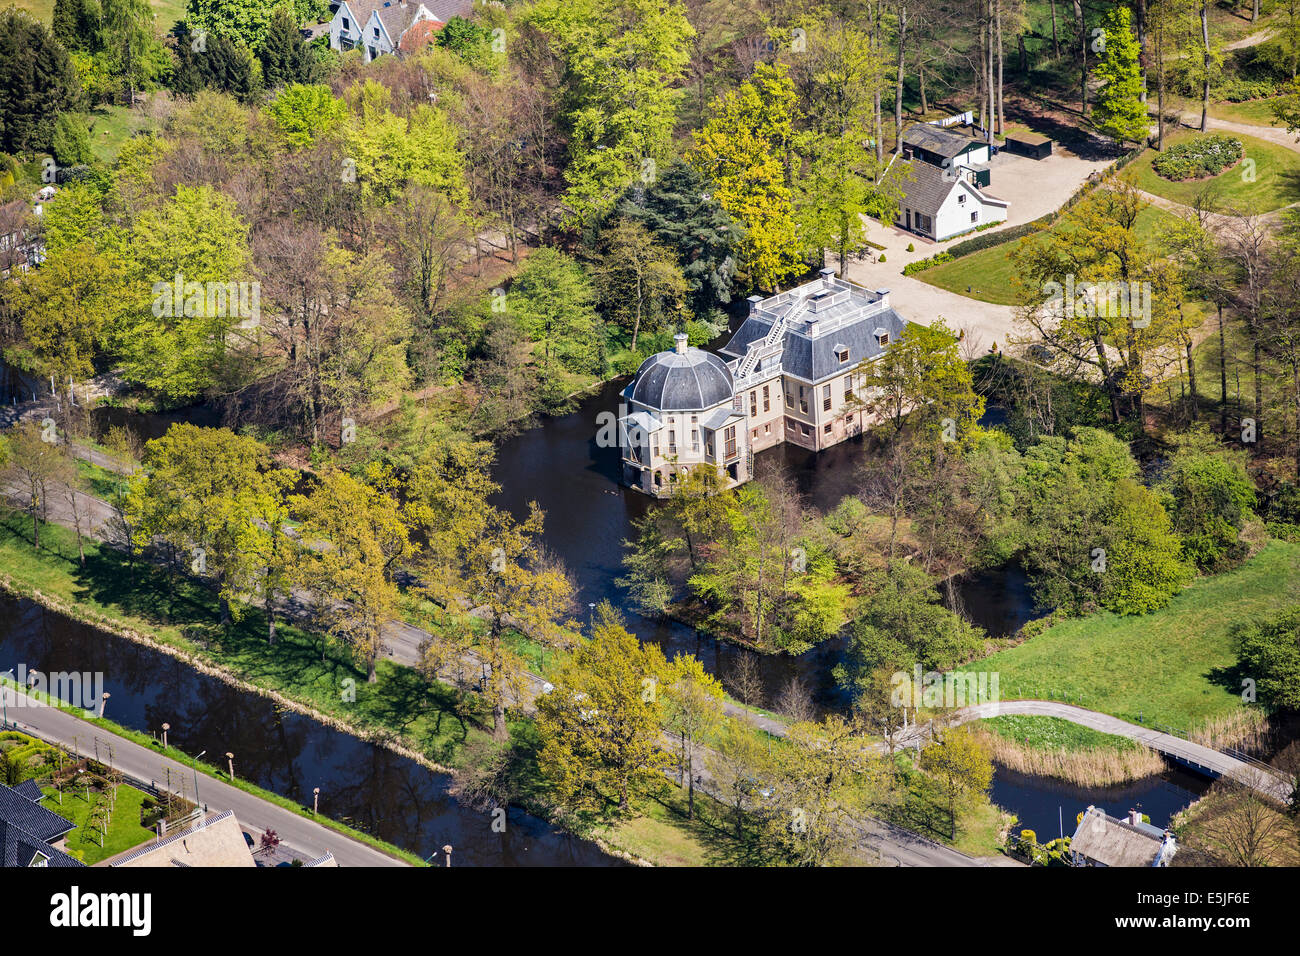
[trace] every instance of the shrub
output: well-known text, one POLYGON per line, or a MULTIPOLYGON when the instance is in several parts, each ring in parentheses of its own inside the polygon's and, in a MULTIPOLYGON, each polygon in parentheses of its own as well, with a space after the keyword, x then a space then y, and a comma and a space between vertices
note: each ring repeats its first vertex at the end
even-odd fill
POLYGON ((906 265, 903 270, 903 275, 910 275, 941 264, 951 261, 954 257, 947 251, 943 251, 935 254, 935 255, 906 265))
POLYGON ((1174 181, 1204 178, 1217 175, 1240 160, 1244 152, 1242 142, 1234 137, 1215 134, 1197 137, 1171 146, 1153 160, 1152 166, 1155 172, 1163 178, 1174 181))
POLYGON ((886 255, 882 253, 879 257, 877 261, 882 263, 887 261, 886 260, 886 255))
POLYGON ((914 252, 915 248, 914 244, 909 242, 908 246, 906 248, 906 252, 914 252))

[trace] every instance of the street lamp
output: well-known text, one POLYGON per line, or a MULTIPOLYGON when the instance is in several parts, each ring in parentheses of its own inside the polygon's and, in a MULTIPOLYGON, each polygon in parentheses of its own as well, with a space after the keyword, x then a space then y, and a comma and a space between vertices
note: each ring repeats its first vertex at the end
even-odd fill
POLYGON ((206 754, 206 750, 204 750, 194 758, 194 766, 193 766, 195 785, 196 806, 201 805, 199 801, 198 784, 197 766, 199 759, 206 754))
POLYGON ((170 728, 169 723, 165 722, 161 724, 163 735, 162 742, 162 746, 165 751, 167 748, 167 734, 170 728))
POLYGON ((103 692, 100 698, 99 718, 103 718, 107 699, 112 695, 108 692, 103 692))
POLYGON ((450 869, 451 865, 451 856, 453 849, 452 845, 448 844, 442 847, 443 852, 446 854, 446 859, 445 866, 450 869))
MULTIPOLYGON (((6 728, 8 727, 7 712, 7 695, 2 685, 0 685, 0 707, 3 713, 3 724, 0 725, 6 728)), ((11 668, 1 673, 0 676, 8 675, 12 675, 15 671, 11 668)))
POLYGON ((318 805, 320 789, 318 786, 313 789, 313 816, 318 815, 318 805))
POLYGON ((227 752, 226 754, 228 761, 228 765, 229 775, 232 782, 234 781, 233 764, 233 752, 227 752))

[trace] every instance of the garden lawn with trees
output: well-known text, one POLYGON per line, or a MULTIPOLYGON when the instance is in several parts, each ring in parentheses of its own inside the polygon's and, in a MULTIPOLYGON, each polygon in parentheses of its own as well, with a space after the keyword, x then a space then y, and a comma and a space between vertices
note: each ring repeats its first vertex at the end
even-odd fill
MULTIPOLYGON (((1127 167, 1120 176, 1141 190, 1186 206, 1192 206, 1207 189, 1218 209, 1263 213, 1300 201, 1300 153, 1287 147, 1244 135, 1233 134, 1244 146, 1243 161, 1215 176, 1202 179, 1174 181, 1164 178, 1155 171, 1152 164, 1161 155, 1151 148, 1127 167), (1252 170, 1247 160, 1254 162, 1252 170)), ((1166 136, 1166 149, 1201 137, 1206 134, 1185 130, 1166 136)))
POLYGON ((979 668, 999 672, 1003 699, 1040 699, 1064 701, 1147 726, 1164 726, 1186 733, 1217 719, 1228 718, 1243 708, 1237 652, 1231 630, 1233 623, 1258 619, 1274 613, 1284 595, 1300 594, 1300 545, 1273 540, 1240 567, 1214 576, 1199 578, 1161 610, 1138 617, 1116 615, 1106 611, 1058 622, 1021 643, 982 659, 979 668))

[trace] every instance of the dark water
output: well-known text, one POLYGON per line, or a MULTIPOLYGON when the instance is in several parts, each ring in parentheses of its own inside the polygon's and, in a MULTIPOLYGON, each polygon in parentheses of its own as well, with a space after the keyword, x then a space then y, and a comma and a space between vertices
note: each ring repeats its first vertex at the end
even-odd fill
POLYGON ((994 803, 1017 815, 1019 821, 1012 830, 1014 835, 1022 829, 1033 829, 1041 843, 1061 836, 1062 822, 1065 837, 1073 835, 1078 814, 1091 805, 1101 808, 1112 817, 1124 818, 1132 808, 1145 813, 1156 827, 1166 827, 1174 814, 1196 800, 1210 788, 1211 781, 1172 764, 1161 774, 1123 785, 1097 788, 1080 788, 1066 782, 1024 775, 995 764, 995 772, 990 797, 994 803))
MULTIPOLYGON (((848 703, 830 673, 843 654, 847 640, 841 636, 798 657, 763 655, 701 635, 684 625, 647 619, 626 608, 626 595, 615 583, 622 572, 623 541, 633 535, 632 523, 659 503, 620 484, 620 454, 618 448, 597 446, 601 412, 617 412, 624 381, 607 384, 567 415, 544 419, 539 425, 499 444, 494 476, 502 489, 495 501, 522 519, 533 500, 546 512, 545 544, 570 569, 578 585, 578 600, 586 606, 606 599, 623 608, 630 627, 641 639, 658 643, 669 656, 684 651, 695 655, 726 684, 742 656, 755 657, 765 687, 764 703, 770 706, 791 679, 799 679, 823 708, 838 708, 848 703)), ((808 506, 825 513, 859 488, 859 468, 866 449, 861 436, 816 454, 788 443, 758 453, 755 469, 774 468, 793 481, 808 506)), ((964 577, 954 584, 958 604, 971 619, 997 637, 1012 633, 1032 615, 1032 598, 1022 570, 1010 567, 964 577)))
POLYGON ((618 863, 590 843, 557 832, 539 819, 511 809, 506 833, 492 833, 490 815, 470 811, 446 794, 449 780, 397 754, 293 712, 280 711, 274 702, 199 673, 174 658, 68 619, 32 603, 0 595, 0 673, 21 663, 30 671, 103 672, 103 689, 111 694, 104 716, 132 729, 159 734, 162 722, 170 723, 169 743, 192 755, 234 753, 236 774, 304 806, 311 806, 313 788, 320 787, 320 811, 426 858, 450 842, 457 865, 609 865, 618 863))

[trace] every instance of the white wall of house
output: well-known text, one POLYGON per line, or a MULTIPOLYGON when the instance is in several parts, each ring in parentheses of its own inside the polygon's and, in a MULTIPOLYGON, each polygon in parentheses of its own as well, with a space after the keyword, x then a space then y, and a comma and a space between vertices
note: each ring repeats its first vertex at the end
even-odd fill
POLYGON ((330 46, 334 49, 349 49, 361 45, 362 32, 364 24, 358 23, 355 15, 344 0, 336 10, 329 27, 330 39, 330 46))
POLYGON ((962 232, 967 232, 987 223, 1004 221, 1007 217, 1007 205, 987 198, 963 180, 951 191, 935 217, 934 238, 940 241, 962 232))

